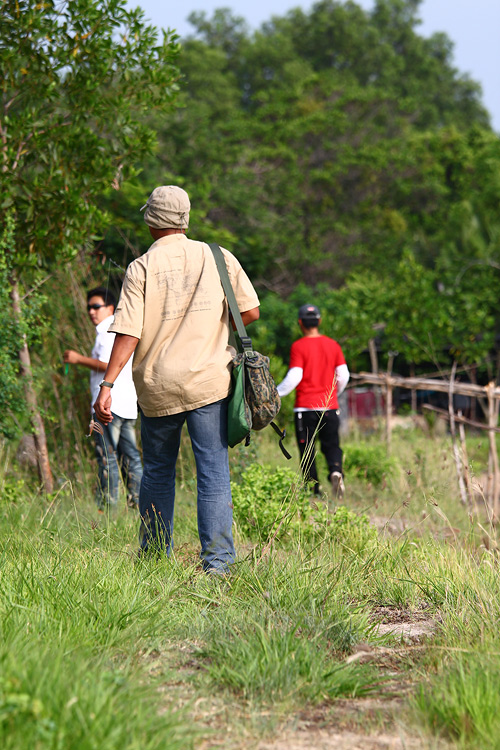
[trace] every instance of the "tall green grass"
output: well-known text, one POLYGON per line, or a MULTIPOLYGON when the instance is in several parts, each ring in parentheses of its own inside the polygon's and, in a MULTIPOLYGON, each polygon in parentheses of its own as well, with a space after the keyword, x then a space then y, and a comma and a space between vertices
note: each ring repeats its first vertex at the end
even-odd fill
POLYGON ((500 652, 489 653, 482 649, 477 652, 459 653, 453 656, 439 667, 437 674, 427 681, 419 688, 413 701, 417 716, 432 733, 452 741, 462 748, 485 750, 497 750, 500 746, 500 652))
POLYGON ((312 635, 308 626, 304 630, 300 624, 291 625, 271 621, 249 620, 244 627, 231 627, 219 632, 209 639, 199 654, 209 660, 207 668, 213 684, 231 688, 247 700, 283 701, 292 699, 316 702, 342 697, 359 697, 375 691, 380 677, 375 669, 362 665, 347 665, 334 659, 328 648, 328 635, 333 629, 333 635, 344 643, 350 641, 349 622, 337 623, 325 623, 322 631, 317 622, 312 635))
POLYGON ((175 548, 171 558, 136 559, 138 517, 123 506, 108 516, 98 515, 91 501, 92 474, 82 466, 85 482, 68 479, 48 501, 40 497, 30 479, 16 472, 11 461, 1 461, 0 486, 8 489, 0 500, 0 742, 3 748, 117 748, 195 747, 211 730, 192 715, 197 700, 214 695, 228 705, 243 705, 247 711, 281 717, 297 709, 362 696, 383 697, 398 677, 392 666, 365 666, 346 659, 359 645, 397 647, 406 681, 413 686, 408 701, 418 725, 463 747, 496 747, 497 721, 498 623, 500 619, 500 588, 495 530, 490 528, 487 546, 484 533, 443 489, 436 514, 425 498, 430 491, 423 476, 406 475, 406 457, 420 451, 419 465, 431 482, 438 481, 442 454, 416 440, 393 457, 395 469, 387 487, 375 489, 363 476, 356 477, 356 500, 334 514, 293 493, 293 482, 274 470, 280 459, 271 455, 268 439, 257 436, 252 456, 266 455, 267 469, 247 467, 240 471, 238 485, 244 488, 245 504, 235 494, 239 557, 229 578, 215 581, 202 574, 198 558, 195 485, 189 459, 183 455, 176 514, 175 548), (371 504, 377 491, 386 512, 408 511, 397 491, 400 481, 430 513, 425 524, 410 526, 397 537, 379 536, 367 520, 352 510, 371 504), (413 614, 435 618, 435 637, 404 657, 398 633, 381 635, 378 626, 382 610, 411 619, 413 614), (272 533, 292 502, 297 506, 284 535, 272 533), (442 537, 450 511, 464 516, 451 536, 442 537), (152 675, 148 667, 150 654, 162 667, 152 675), (305 534, 300 503, 309 528, 305 534))

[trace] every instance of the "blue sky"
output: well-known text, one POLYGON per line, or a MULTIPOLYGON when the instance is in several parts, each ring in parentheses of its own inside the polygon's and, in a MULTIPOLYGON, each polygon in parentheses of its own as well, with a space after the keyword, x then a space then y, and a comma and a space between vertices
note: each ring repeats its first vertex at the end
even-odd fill
MULTIPOLYGON (((467 73, 483 87, 483 102, 491 114, 494 129, 500 133, 500 0, 423 0, 420 9, 421 24, 420 34, 427 36, 437 31, 444 31, 454 43, 454 63, 460 72, 467 73)), ((182 38, 193 30, 186 19, 192 11, 205 11, 210 16, 215 8, 230 7, 236 15, 242 16, 253 30, 274 15, 283 15, 293 7, 299 6, 306 10, 311 7, 312 2, 295 2, 291 0, 215 0, 182 0, 176 3, 169 0, 128 0, 131 6, 139 5, 146 11, 146 17, 158 27, 175 29, 182 38)), ((368 10, 373 6, 373 0, 356 0, 358 4, 368 10)))

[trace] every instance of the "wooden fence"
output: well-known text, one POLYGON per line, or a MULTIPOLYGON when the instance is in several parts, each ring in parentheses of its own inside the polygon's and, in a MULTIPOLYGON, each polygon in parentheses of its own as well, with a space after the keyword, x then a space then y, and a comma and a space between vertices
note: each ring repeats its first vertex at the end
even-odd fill
POLYGON ((488 477, 484 495, 494 522, 500 521, 500 477, 498 455, 495 434, 500 431, 498 424, 500 401, 500 388, 492 381, 485 386, 455 381, 456 365, 453 365, 449 380, 411 377, 407 378, 394 375, 390 372, 382 373, 368 373, 350 374, 354 385, 373 385, 384 390, 385 396, 385 431, 388 451, 391 445, 393 398, 394 388, 431 391, 445 393, 448 397, 448 411, 429 405, 423 406, 449 421, 452 444, 459 487, 461 502, 468 505, 471 510, 475 507, 474 496, 470 474, 466 448, 464 425, 468 424, 478 429, 487 431, 489 443, 488 477), (453 395, 460 395, 478 398, 485 412, 486 423, 468 419, 460 412, 454 412, 453 395), (457 431, 460 444, 459 448, 457 438, 457 431))

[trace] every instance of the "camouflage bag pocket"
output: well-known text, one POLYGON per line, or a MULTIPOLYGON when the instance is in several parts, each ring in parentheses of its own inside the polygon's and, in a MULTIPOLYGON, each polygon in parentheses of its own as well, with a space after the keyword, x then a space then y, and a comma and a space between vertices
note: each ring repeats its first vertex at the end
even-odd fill
POLYGON ((254 351, 246 351, 236 355, 233 360, 232 379, 232 391, 228 406, 228 444, 232 447, 244 440, 248 446, 250 436, 250 430, 261 430, 270 424, 279 412, 281 403, 274 380, 269 369, 269 358, 254 351))
POLYGON ((258 431, 269 425, 279 412, 281 404, 276 385, 269 368, 269 358, 255 351, 241 353, 237 358, 243 358, 245 373, 245 395, 252 419, 252 429, 258 431))

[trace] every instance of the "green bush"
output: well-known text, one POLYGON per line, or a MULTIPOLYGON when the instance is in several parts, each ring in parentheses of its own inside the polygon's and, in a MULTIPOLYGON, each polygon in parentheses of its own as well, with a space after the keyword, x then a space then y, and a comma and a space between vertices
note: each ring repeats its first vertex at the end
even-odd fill
POLYGON ((239 483, 231 482, 234 511, 234 519, 239 530, 242 535, 256 541, 266 541, 272 536, 281 539, 287 533, 300 532, 306 539, 315 533, 315 523, 326 522, 327 510, 323 507, 313 507, 309 501, 309 492, 301 477, 292 470, 287 468, 274 469, 266 465, 253 464, 242 473, 239 483))
POLYGON ((336 541, 341 541, 347 546, 356 550, 360 550, 368 544, 375 542, 377 539, 377 528, 371 524, 368 517, 364 514, 358 514, 344 506, 339 506, 335 509, 335 513, 328 519, 328 532, 330 537, 336 541))
POLYGON ((376 529, 371 525, 367 516, 359 515, 343 506, 337 507, 334 513, 329 512, 326 504, 311 502, 308 488, 292 469, 284 468, 274 469, 265 465, 254 464, 243 471, 239 483, 232 482, 232 491, 235 523, 241 535, 251 540, 265 542, 272 537, 282 540, 286 535, 300 535, 302 539, 309 540, 320 535, 344 542, 348 546, 358 549, 377 537, 376 529))
POLYGON ((25 481, 22 479, 10 479, 4 478, 2 482, 0 478, 0 501, 8 503, 17 501, 22 499, 26 493, 25 481))
POLYGON ((357 443, 344 445, 344 469, 348 479, 356 478, 360 478, 377 485, 381 484, 386 476, 390 475, 395 470, 395 463, 393 459, 388 456, 384 445, 380 444, 357 443))
MULTIPOLYGON (((47 321, 41 313, 41 307, 47 298, 37 290, 26 290, 20 285, 18 290, 21 294, 20 315, 15 315, 11 297, 15 275, 14 257, 16 252, 15 243, 15 222, 12 213, 7 213, 0 237, 0 329, 2 333, 0 337, 0 401, 2 405, 0 412, 0 436, 10 440, 21 435, 29 423, 27 418, 29 413, 25 400, 21 365, 19 357, 19 352, 24 340, 30 346, 39 341, 42 334, 46 329, 47 321)), ((35 381, 38 386, 37 377, 35 381)))

